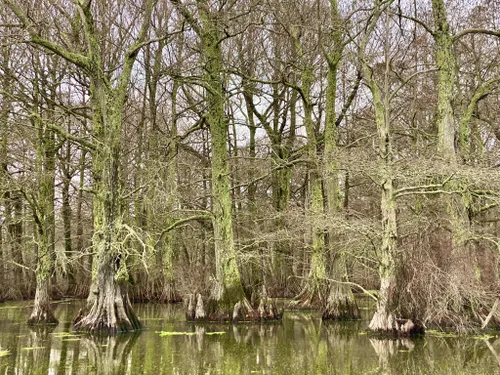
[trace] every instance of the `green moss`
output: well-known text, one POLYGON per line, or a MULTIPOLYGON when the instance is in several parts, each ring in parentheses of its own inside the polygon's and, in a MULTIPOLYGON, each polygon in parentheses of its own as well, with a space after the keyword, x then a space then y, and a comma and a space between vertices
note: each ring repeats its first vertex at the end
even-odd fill
POLYGON ((211 335, 222 335, 226 333, 227 332, 207 332, 203 333, 193 332, 189 332, 171 331, 160 331, 155 333, 158 333, 161 337, 174 336, 192 336, 200 334, 211 335))

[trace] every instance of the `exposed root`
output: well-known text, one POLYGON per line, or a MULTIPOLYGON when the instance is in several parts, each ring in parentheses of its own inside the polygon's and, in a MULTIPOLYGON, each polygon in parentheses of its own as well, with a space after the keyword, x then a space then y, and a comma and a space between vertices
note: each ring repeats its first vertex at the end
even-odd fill
POLYGON ((75 321, 74 329, 78 331, 84 331, 96 333, 113 333, 135 331, 142 327, 132 308, 130 301, 126 292, 117 284, 110 280, 115 284, 112 291, 102 292, 98 292, 94 297, 89 298, 87 310, 81 310, 75 321))
POLYGON ((208 300, 206 306, 200 293, 190 295, 187 306, 186 319, 189 321, 207 321, 220 322, 222 321, 236 323, 240 321, 260 321, 281 320, 283 312, 278 310, 274 304, 269 302, 267 297, 261 297, 258 308, 253 308, 247 299, 243 299, 237 302, 233 305, 231 310, 221 308, 217 301, 213 300, 208 300))
POLYGON ((322 295, 319 285, 315 285, 308 283, 296 297, 291 301, 287 307, 290 309, 299 310, 303 310, 320 309, 321 307, 322 295))
POLYGON ((374 333, 389 335, 398 337, 405 336, 411 336, 415 335, 424 334, 424 327, 416 322, 414 322, 410 319, 397 319, 394 314, 381 311, 377 311, 374 315, 370 323, 369 328, 374 333))

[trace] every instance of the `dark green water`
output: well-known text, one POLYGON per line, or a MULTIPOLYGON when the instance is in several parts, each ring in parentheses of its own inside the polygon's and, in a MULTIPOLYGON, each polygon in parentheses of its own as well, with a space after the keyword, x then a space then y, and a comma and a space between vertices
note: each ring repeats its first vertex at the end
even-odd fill
POLYGON ((74 335, 71 331, 71 322, 82 302, 57 303, 56 314, 61 323, 50 329, 30 329, 25 323, 30 311, 29 303, 0 304, 0 374, 197 374, 274 374, 279 375, 312 374, 500 374, 500 341, 494 337, 487 340, 482 337, 428 337, 416 340, 383 340, 371 338, 363 331, 368 323, 367 318, 359 322, 343 323, 322 323, 317 314, 288 312, 282 323, 265 325, 196 325, 185 322, 181 306, 139 304, 134 307, 147 329, 139 334, 97 338, 86 335, 74 335), (190 335, 160 336, 159 332, 195 332, 190 335))

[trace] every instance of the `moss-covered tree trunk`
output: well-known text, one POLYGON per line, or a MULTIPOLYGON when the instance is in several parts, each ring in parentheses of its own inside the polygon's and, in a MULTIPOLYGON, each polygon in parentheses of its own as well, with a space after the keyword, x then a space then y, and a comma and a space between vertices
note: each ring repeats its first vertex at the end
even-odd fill
POLYGON ((92 244, 96 257, 93 267, 92 284, 89 296, 87 309, 84 314, 78 317, 75 326, 77 330, 110 332, 134 330, 141 327, 131 307, 126 288, 128 277, 126 265, 126 254, 122 251, 123 241, 123 228, 120 197, 121 191, 119 162, 121 150, 122 115, 124 98, 118 93, 105 89, 103 83, 96 79, 92 83, 93 129, 103 146, 94 152, 92 156, 92 167, 94 196, 93 200, 94 230, 92 244))
POLYGON ((79 11, 83 20, 88 46, 87 68, 91 85, 90 89, 94 136, 99 142, 99 146, 94 150, 92 158, 94 234, 92 240, 92 245, 97 256, 93 264, 92 284, 86 308, 75 320, 75 329, 94 332, 119 332, 139 329, 141 325, 133 310, 127 293, 128 273, 126 263, 127 254, 123 251, 124 231, 121 200, 122 192, 120 173, 120 164, 122 148, 123 115, 131 73, 139 48, 145 37, 150 24, 150 18, 155 0, 145 2, 143 23, 135 42, 126 51, 122 69, 115 87, 111 85, 103 68, 101 57, 104 52, 100 50, 100 46, 90 4, 85 7, 79 6, 79 11))
POLYGON ((122 213, 120 167, 122 144, 123 116, 132 69, 138 54, 144 44, 151 22, 151 16, 156 0, 144 0, 142 22, 134 42, 129 45, 125 52, 120 71, 115 77, 117 82, 112 83, 110 76, 105 70, 103 55, 110 52, 102 50, 101 37, 94 21, 92 1, 82 1, 74 3, 86 44, 85 55, 78 50, 68 50, 63 46, 44 38, 32 24, 22 8, 14 1, 6 0, 7 6, 11 9, 30 36, 30 42, 38 45, 60 56, 83 71, 90 81, 90 103, 93 117, 92 132, 97 143, 93 149, 92 160, 94 232, 92 240, 92 246, 97 258, 93 265, 92 284, 86 307, 75 320, 75 329, 94 332, 113 332, 134 330, 140 328, 140 324, 131 307, 126 288, 128 277, 126 265, 126 254, 123 248, 125 226, 122 222, 122 213))
MULTIPOLYGON (((438 70, 437 113, 438 139, 438 152, 442 159, 449 163, 452 170, 457 169, 460 162, 472 160, 469 152, 470 120, 479 100, 492 89, 492 85, 498 77, 486 82, 476 91, 459 122, 458 133, 455 128, 455 119, 453 110, 454 88, 457 72, 456 67, 457 61, 453 49, 454 39, 448 21, 446 6, 444 0, 432 0, 432 9, 434 24, 435 57, 438 70), (458 139, 457 145, 454 139, 458 139)), ((455 267, 454 257, 458 262, 468 257, 471 261, 461 266, 465 272, 458 273, 466 276, 455 283, 468 284, 472 281, 476 283, 475 288, 478 288, 481 281, 481 269, 478 258, 470 241, 471 223, 469 212, 473 203, 469 188, 470 181, 466 176, 459 179, 448 182, 446 188, 451 192, 442 197, 449 222, 450 250, 450 259, 448 266, 455 267)), ((469 306, 464 306, 464 313, 469 315, 469 306)), ((449 272, 456 272, 451 268, 449 272)))
MULTIPOLYGON (((338 67, 342 57, 343 49, 342 27, 339 13, 337 0, 330 0, 332 27, 333 50, 326 57, 328 66, 326 96, 326 115, 324 137, 323 173, 327 212, 329 217, 334 217, 339 214, 342 207, 342 200, 340 192, 337 154, 337 122, 335 106, 336 105, 337 75, 338 67)), ((338 282, 329 282, 327 286, 328 294, 322 315, 324 319, 353 319, 359 317, 359 311, 350 286, 346 283, 348 280, 345 253, 339 248, 335 253, 330 271, 330 278, 338 282)), ((334 247, 335 237, 330 231, 328 245, 334 247)))
POLYGON ((308 168, 308 215, 310 223, 311 243, 311 252, 309 273, 302 291, 298 297, 299 304, 304 307, 308 307, 321 302, 326 298, 326 282, 327 276, 326 272, 325 253, 326 248, 325 243, 324 212, 323 191, 321 177, 321 165, 318 153, 317 136, 316 128, 313 121, 313 106, 311 96, 311 88, 314 77, 314 71, 312 66, 307 66, 303 68, 301 76, 301 84, 304 113, 304 119, 308 142, 307 146, 308 168))
POLYGON ((453 89, 455 80, 455 59, 453 53, 453 41, 452 36, 447 19, 445 5, 443 0, 432 0, 432 6, 435 26, 434 37, 436 45, 436 61, 438 69, 438 83, 437 114, 438 136, 438 153, 447 161, 453 162, 456 160, 455 149, 455 130, 452 103, 454 93, 453 89))
POLYGON ((36 277, 36 286, 34 306, 28 321, 29 324, 52 324, 57 322, 53 314, 50 302, 51 280, 54 265, 55 249, 54 245, 55 235, 55 221, 54 204, 55 194, 56 146, 54 133, 49 129, 39 110, 40 88, 37 76, 33 81, 34 89, 34 112, 37 116, 32 120, 37 134, 36 155, 36 166, 38 185, 38 191, 36 195, 36 201, 30 201, 37 230, 35 235, 37 254, 37 261, 35 273, 36 277))
MULTIPOLYGON (((360 57, 364 82, 369 88, 373 98, 378 145, 377 157, 378 163, 378 176, 380 183, 381 195, 380 206, 382 231, 380 247, 377 252, 378 268, 380 280, 380 285, 376 310, 369 324, 369 329, 374 332, 387 333, 396 335, 413 333, 417 328, 411 320, 400 320, 396 319, 397 302, 396 298, 397 282, 396 276, 397 268, 396 260, 397 252, 397 230, 396 199, 394 185, 393 157, 391 127, 390 106, 390 85, 389 81, 390 67, 389 45, 386 38, 385 51, 385 71, 382 88, 374 75, 374 71, 370 66, 366 58, 365 52, 370 36, 375 29, 382 13, 383 4, 380 0, 376 0, 372 18, 360 47, 360 57)), ((389 19, 386 15, 385 26, 387 32, 389 19)))
MULTIPOLYGON (((388 332, 398 331, 398 326, 395 315, 395 304, 394 293, 396 289, 396 266, 395 262, 397 230, 396 207, 394 192, 394 179, 392 169, 392 138, 390 132, 389 102, 382 102, 381 93, 377 84, 372 78, 369 85, 373 96, 379 145, 378 157, 379 161, 379 176, 382 190, 381 201, 382 240, 378 254, 380 285, 377 308, 369 326, 371 331, 388 332)), ((365 74, 370 78, 370 72, 365 68, 365 74)))
POLYGON ((212 154, 211 162, 213 207, 213 219, 216 265, 216 279, 211 298, 215 304, 214 312, 228 314, 232 318, 233 308, 239 303, 243 303, 245 308, 250 308, 242 287, 241 278, 237 263, 235 246, 233 237, 231 201, 228 178, 228 166, 227 139, 228 123, 224 112, 225 96, 224 88, 225 84, 222 72, 223 66, 219 27, 216 13, 212 14, 200 7, 203 23, 203 31, 200 36, 202 41, 205 64, 204 83, 208 89, 206 91, 206 98, 208 109, 207 121, 210 127, 212 154))
MULTIPOLYGON (((173 212, 177 207, 178 202, 177 191, 177 181, 178 177, 177 168, 178 139, 177 124, 177 98, 179 87, 178 81, 174 81, 172 90, 171 121, 171 125, 169 137, 169 147, 167 157, 167 174, 166 178, 167 192, 167 217, 166 224, 167 228, 174 224, 175 220, 173 216, 173 212)), ((179 297, 175 289, 174 268, 173 262, 174 260, 174 247, 175 231, 168 231, 164 236, 163 242, 162 271, 163 280, 162 283, 162 300, 170 302, 178 301, 179 297)))
POLYGON ((205 97, 207 108, 206 118, 210 129, 211 141, 211 155, 212 207, 214 236, 216 273, 213 288, 205 310, 200 296, 196 296, 196 307, 192 298, 189 304, 187 319, 238 320, 260 317, 250 304, 243 290, 233 235, 232 206, 228 176, 229 171, 227 146, 228 136, 228 122, 224 109, 227 98, 225 90, 226 81, 223 74, 222 35, 223 26, 222 21, 223 7, 216 11, 205 1, 197 2, 197 12, 200 22, 194 17, 185 4, 178 0, 171 0, 176 7, 198 36, 201 43, 201 56, 203 67, 203 77, 201 84, 205 91, 205 97))
POLYGON ((75 286, 75 277, 72 265, 70 260, 72 257, 72 214, 70 192, 71 181, 72 177, 71 166, 71 142, 66 142, 64 153, 61 161, 62 183, 62 201, 61 214, 63 222, 64 242, 64 249, 66 257, 68 261, 66 265, 66 274, 68 281, 68 289, 73 291, 75 286))

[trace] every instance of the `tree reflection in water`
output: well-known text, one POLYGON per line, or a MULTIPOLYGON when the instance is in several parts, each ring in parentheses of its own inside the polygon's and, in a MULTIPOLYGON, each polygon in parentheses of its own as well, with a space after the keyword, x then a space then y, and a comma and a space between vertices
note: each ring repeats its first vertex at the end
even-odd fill
POLYGON ((329 375, 377 374, 497 374, 500 366, 500 342, 493 338, 485 340, 480 337, 427 337, 415 340, 402 339, 390 340, 373 337, 366 333, 367 320, 344 322, 322 322, 319 315, 305 312, 287 312, 282 323, 229 325, 189 323, 184 321, 183 313, 177 314, 175 308, 152 304, 137 306, 138 314, 148 326, 147 330, 135 335, 101 336, 96 337, 72 332, 71 316, 76 305, 59 305, 55 312, 61 323, 56 327, 26 327, 24 314, 29 314, 29 309, 0 309, 0 351, 8 351, 8 355, 0 358, 0 375, 70 374, 75 375, 91 374, 144 375, 254 374, 292 375, 299 374, 329 375), (178 333, 174 335, 160 336, 159 331, 178 333))

